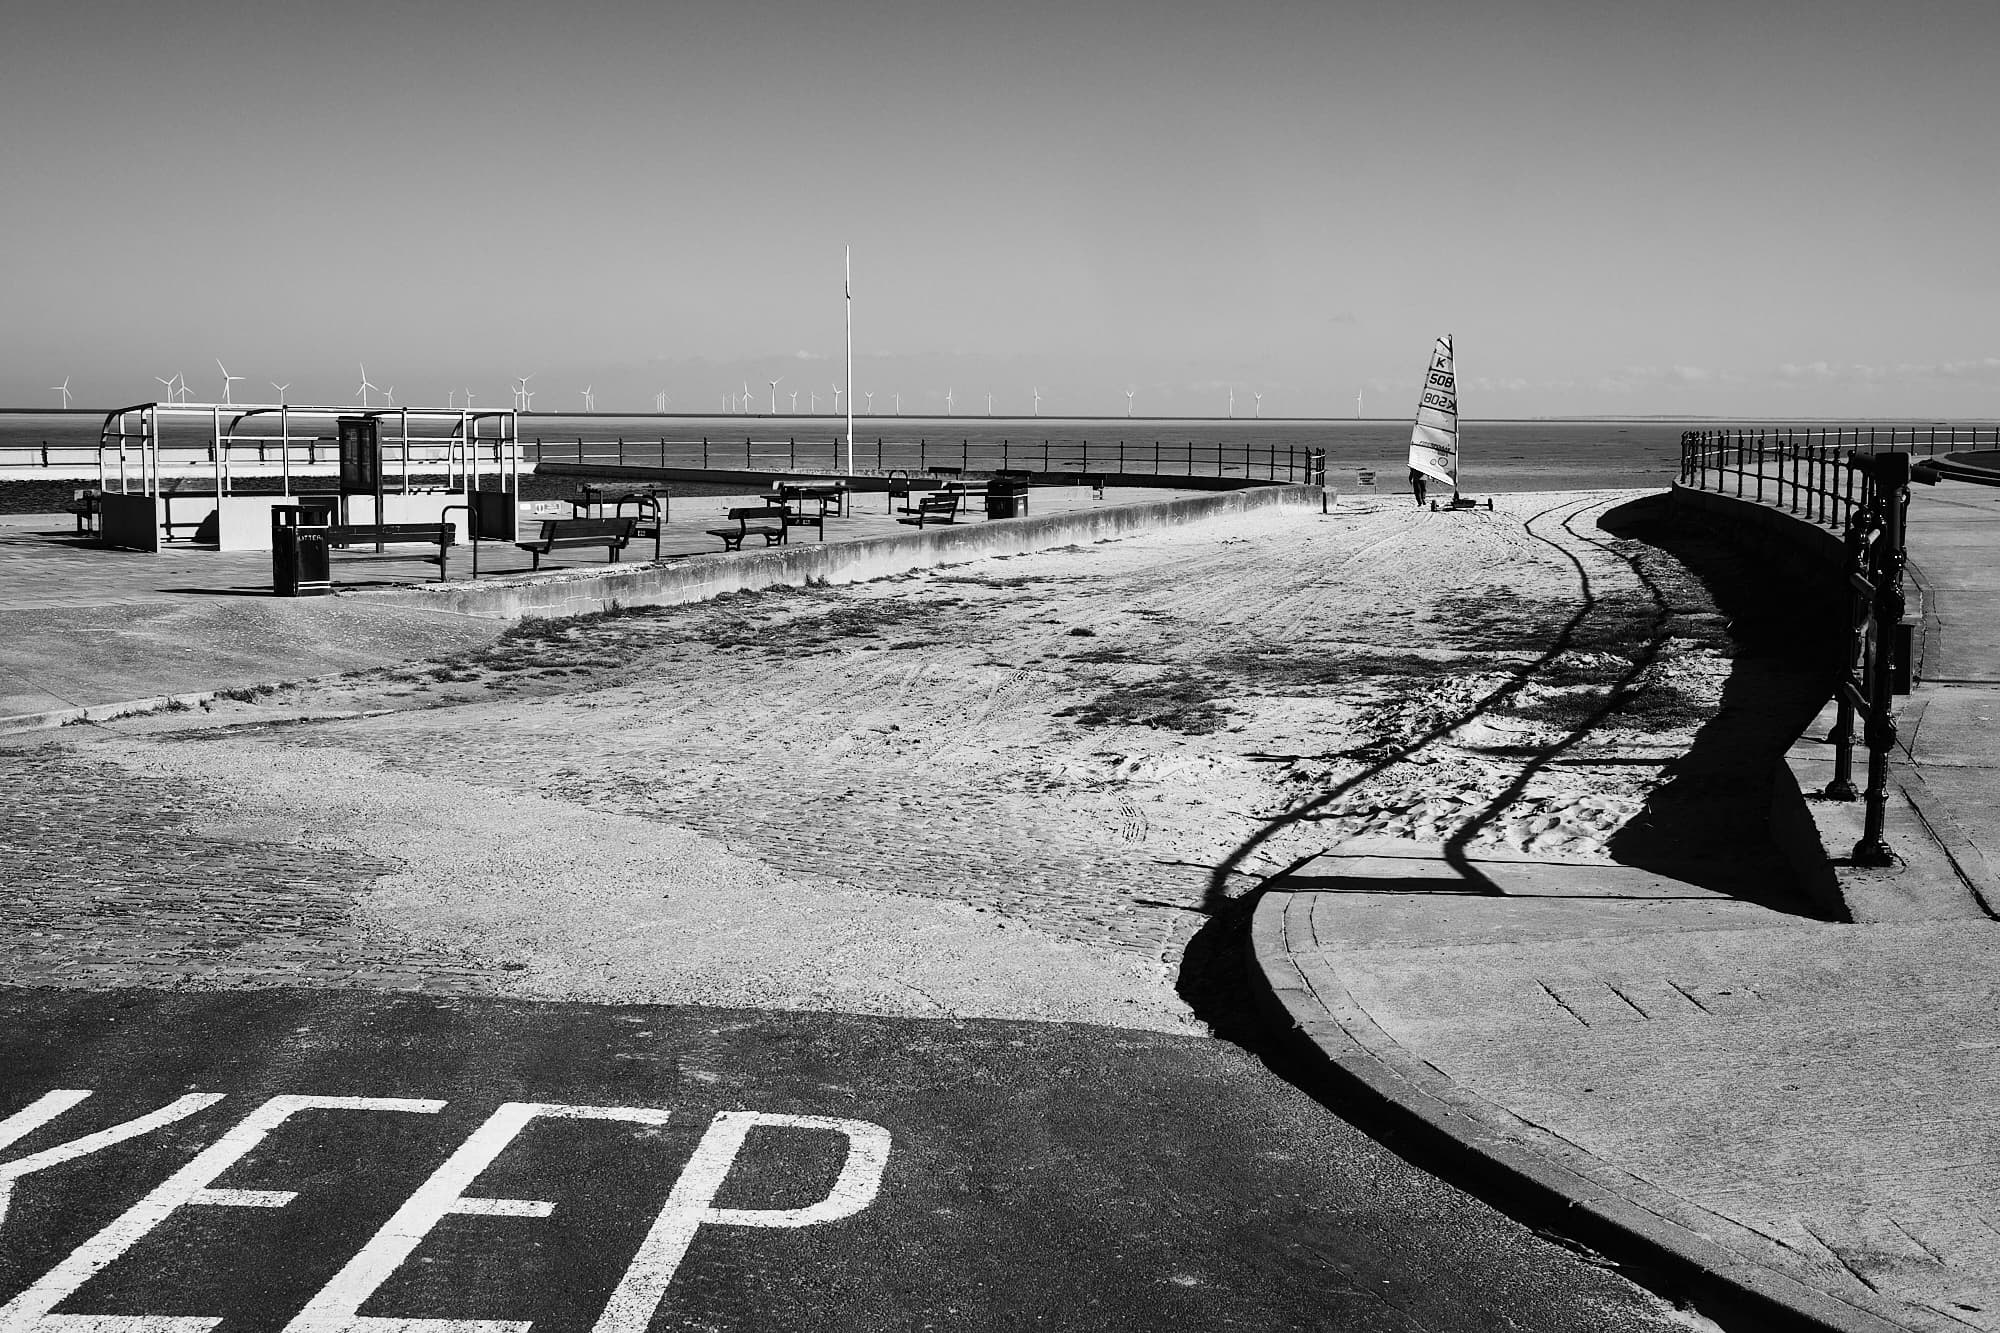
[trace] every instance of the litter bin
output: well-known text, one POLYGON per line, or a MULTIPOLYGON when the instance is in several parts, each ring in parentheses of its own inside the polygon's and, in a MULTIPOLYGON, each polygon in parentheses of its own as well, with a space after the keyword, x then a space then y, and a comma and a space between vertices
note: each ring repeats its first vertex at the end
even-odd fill
POLYGON ((326 529, 331 513, 323 507, 276 506, 272 510, 273 585, 276 596, 321 596, 330 592, 330 560, 326 529))
POLYGON ((994 474, 987 483, 986 514, 989 519, 1018 517, 1025 512, 1028 486, 1027 477, 1023 474, 1002 471, 994 474))

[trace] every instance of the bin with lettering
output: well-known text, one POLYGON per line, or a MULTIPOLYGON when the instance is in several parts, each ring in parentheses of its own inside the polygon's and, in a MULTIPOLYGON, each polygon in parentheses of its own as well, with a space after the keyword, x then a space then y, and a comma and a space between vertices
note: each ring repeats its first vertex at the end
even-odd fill
POLYGON ((274 506, 272 512, 273 587, 275 595, 292 597, 322 595, 330 593, 330 560, 327 529, 331 515, 325 506, 274 506))

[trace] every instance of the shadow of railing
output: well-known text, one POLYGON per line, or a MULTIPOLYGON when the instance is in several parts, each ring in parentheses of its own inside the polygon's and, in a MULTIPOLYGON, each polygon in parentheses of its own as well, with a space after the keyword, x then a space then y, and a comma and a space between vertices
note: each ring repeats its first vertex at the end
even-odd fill
POLYGON ((1592 505, 1573 501, 1543 510, 1526 520, 1529 532, 1562 554, 1576 568, 1579 601, 1541 651, 1473 704, 1339 782, 1265 822, 1213 866, 1201 908, 1208 918, 1184 951, 1178 991, 1218 1036, 1256 1048, 1259 1020, 1244 997, 1244 932, 1262 885, 1232 896, 1233 882, 1251 878, 1245 864, 1282 832, 1325 818, 1343 797, 1507 703, 1578 642, 1585 625, 1601 608, 1592 573, 1572 550, 1533 529, 1548 519, 1628 566, 1650 605, 1645 631, 1626 653, 1627 664, 1559 738, 1523 756, 1518 771, 1503 791, 1481 805, 1445 841, 1444 856, 1459 879, 1455 894, 1501 895, 1467 852, 1472 843, 1524 795, 1532 781, 1632 703, 1635 688, 1665 647, 1677 610, 1634 545, 1671 558, 1692 576, 1729 623, 1733 662, 1717 710, 1698 728, 1688 751, 1665 765, 1666 778, 1642 811, 1609 839, 1612 859, 1782 913, 1814 915, 1767 833, 1774 766, 1830 694, 1832 654, 1824 630, 1785 590, 1768 586, 1724 543, 1676 524, 1664 494, 1625 503, 1599 517, 1594 536, 1577 523, 1592 505))

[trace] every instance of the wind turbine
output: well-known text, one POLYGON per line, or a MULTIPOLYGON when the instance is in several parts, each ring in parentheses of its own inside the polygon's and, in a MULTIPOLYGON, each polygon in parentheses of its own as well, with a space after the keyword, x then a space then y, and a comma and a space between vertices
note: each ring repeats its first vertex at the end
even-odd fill
POLYGON ((1128 401, 1127 406, 1127 417, 1130 418, 1133 414, 1133 401, 1136 390, 1128 387, 1125 393, 1128 401))
POLYGON ((669 395, 663 390, 656 395, 656 410, 663 414, 666 412, 669 400, 669 395))
POLYGON ((175 400, 175 389, 178 377, 171 378, 153 377, 165 386, 167 394, 167 403, 172 404, 175 400))
POLYGON ((1037 388, 1032 389, 1034 401, 1034 415, 1038 417, 1040 402, 1043 396, 1042 391, 1037 388))
POLYGON ((777 385, 781 382, 782 376, 769 380, 770 390, 770 415, 776 416, 776 404, 775 393, 777 385))
POLYGON ((1363 415, 1363 392, 1358 389, 1356 397, 1356 410, 1355 414, 1357 419, 1362 419, 1363 415))
POLYGON ((992 403, 993 395, 989 392, 985 394, 986 404, 986 414, 989 418, 993 415, 992 408, 992 403))
POLYGON ((290 383, 279 384, 275 382, 269 382, 278 395, 282 406, 289 401, 284 397, 290 386, 290 383))
POLYGON ((230 385, 234 382, 241 380, 245 377, 230 375, 218 358, 216 362, 224 380, 225 396, 225 405, 233 405, 231 394, 230 385))
POLYGON ((1228 416, 1233 420, 1234 414, 1234 391, 1233 385, 1228 387, 1229 399, 1228 416))
POLYGON ((740 411, 744 414, 751 414, 750 397, 746 379, 742 385, 742 391, 740 401, 740 411))
POLYGON ((523 411, 532 412, 532 398, 534 395, 533 391, 527 390, 523 387, 522 395, 524 402, 523 411))
POLYGON ((900 416, 900 391, 895 391, 894 395, 895 407, 895 411, 896 415, 900 416))
POLYGON ((59 386, 49 386, 50 390, 60 392, 62 396, 62 410, 69 410, 71 394, 68 388, 70 377, 66 376, 64 381, 59 386))
POLYGON ((790 391, 791 411, 792 415, 797 415, 797 407, 796 402, 799 390, 790 391))
POLYGON ((810 410, 812 414, 817 414, 817 397, 816 390, 810 392, 809 396, 810 402, 810 410))
POLYGON ((394 399, 394 386, 382 390, 385 398, 386 405, 393 408, 395 406, 394 399))
POLYGON ((866 402, 866 413, 872 416, 872 400, 875 395, 873 391, 868 391, 863 394, 866 402))
POLYGON ((1262 392, 1252 391, 1255 399, 1254 417, 1261 418, 1261 400, 1264 395, 1262 392))
POLYGON ((580 392, 584 402, 584 412, 590 412, 595 410, 593 393, 594 385, 588 385, 580 392))
POLYGON ((379 390, 379 386, 375 386, 369 381, 365 371, 365 363, 359 363, 361 375, 361 382, 357 390, 362 398, 362 406, 366 409, 369 405, 367 394, 369 390, 374 389, 379 390))
POLYGON ((948 387, 946 397, 947 416, 951 416, 953 412, 954 396, 952 388, 948 387))
POLYGON ((525 375, 519 377, 514 389, 516 410, 527 410, 527 403, 530 396, 527 390, 527 384, 533 375, 525 375))
POLYGON ((473 391, 469 387, 464 390, 466 399, 465 410, 470 411, 473 405, 474 399, 473 391))
POLYGON ((840 400, 843 390, 841 386, 837 384, 832 385, 834 401, 833 408, 833 413, 838 414, 840 410, 840 400))
POLYGON ((456 389, 448 389, 448 409, 455 409, 456 405, 455 397, 456 393, 456 389))

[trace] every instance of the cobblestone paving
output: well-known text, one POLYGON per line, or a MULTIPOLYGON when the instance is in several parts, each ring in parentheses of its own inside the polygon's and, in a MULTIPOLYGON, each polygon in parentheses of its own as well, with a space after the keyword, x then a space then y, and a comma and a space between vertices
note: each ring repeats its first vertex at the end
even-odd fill
POLYGON ((81 756, 62 744, 0 749, 0 783, 8 794, 0 809, 0 872, 8 909, 0 927, 0 975, 13 985, 215 987, 272 985, 343 986, 450 993, 477 990, 487 967, 474 960, 371 946, 350 926, 353 897, 391 864, 349 849, 316 847, 308 856, 286 838, 230 825, 227 794, 126 771, 96 752, 81 756))

